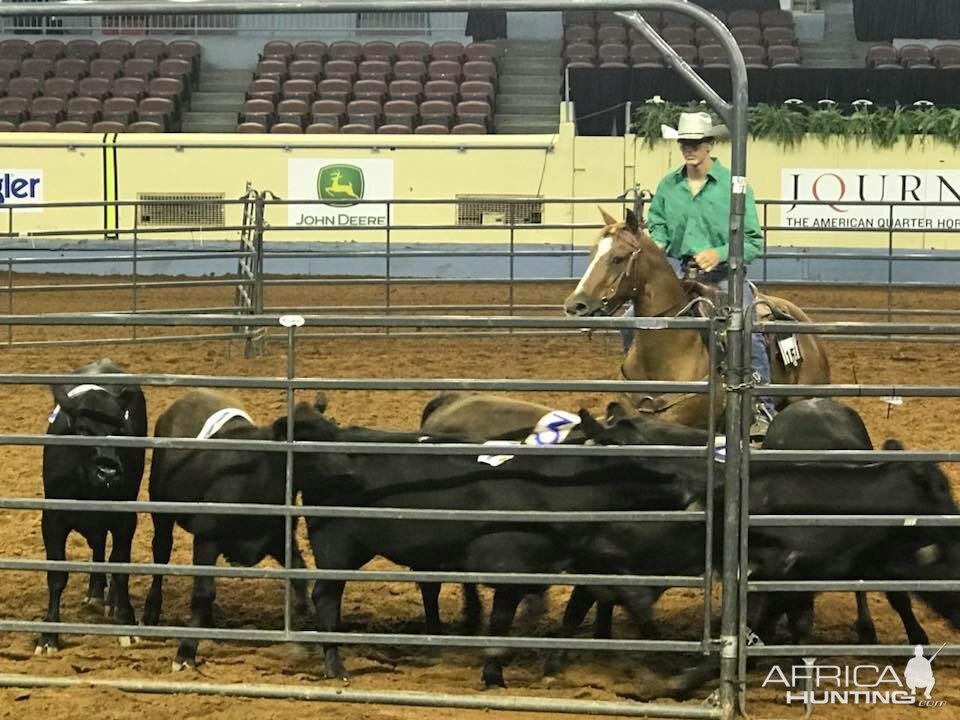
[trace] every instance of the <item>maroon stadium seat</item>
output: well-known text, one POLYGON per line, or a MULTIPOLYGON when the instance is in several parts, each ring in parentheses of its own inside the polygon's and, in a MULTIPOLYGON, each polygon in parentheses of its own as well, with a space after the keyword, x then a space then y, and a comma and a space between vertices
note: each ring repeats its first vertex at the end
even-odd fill
POLYGON ((72 98, 67 101, 67 120, 76 121, 92 124, 100 120, 102 107, 101 99, 94 97, 79 96, 72 98))
POLYGON ((451 41, 441 41, 433 43, 431 47, 430 57, 435 61, 446 60, 462 63, 464 58, 464 47, 462 43, 451 41))
POLYGON ((252 99, 244 102, 238 119, 238 123, 253 122, 259 122, 266 126, 272 123, 274 114, 274 106, 271 102, 261 99, 252 99))
POLYGON ((34 77, 43 80, 54 75, 54 60, 45 58, 28 58, 21 61, 20 71, 20 75, 26 77, 34 77))
POLYGON ((574 25, 566 28, 564 32, 564 39, 567 44, 584 43, 594 43, 596 38, 596 30, 591 26, 574 25))
POLYGON ((0 132, 14 132, 16 129, 16 125, 8 121, 0 120, 0 132))
POLYGON ((415 102, 408 100, 390 100, 383 106, 384 122, 391 125, 402 125, 411 128, 416 124, 416 120, 418 113, 418 107, 415 102))
POLYGON ((112 85, 111 90, 111 94, 115 96, 132 98, 138 100, 146 95, 148 86, 146 81, 140 77, 123 77, 115 80, 112 85))
POLYGON ((412 130, 410 126, 395 124, 383 124, 377 130, 377 134, 411 134, 412 130))
POLYGON ((29 120, 24 122, 23 122, 18 126, 17 131, 22 132, 53 132, 53 125, 49 122, 42 120, 29 120))
POLYGON ((36 41, 33 45, 32 57, 39 59, 49 59, 55 61, 65 56, 65 44, 59 40, 53 39, 43 39, 36 41))
POLYGON ((391 100, 410 100, 414 102, 419 102, 422 96, 423 86, 421 82, 414 80, 393 80, 388 87, 388 94, 391 100))
POLYGON ((661 32, 661 35, 665 41, 671 45, 693 45, 695 42, 696 34, 693 28, 689 26, 674 26, 665 27, 661 32))
POLYGON ((318 41, 302 41, 297 43, 294 49, 294 57, 299 60, 304 60, 306 59, 322 61, 328 57, 328 47, 326 43, 318 41))
POLYGON ((383 61, 392 64, 396 55, 396 48, 392 42, 382 41, 372 41, 364 44, 362 48, 362 55, 365 60, 383 61))
POLYGON ((420 115, 422 124, 437 124, 449 127, 452 119, 455 113, 455 109, 452 103, 442 100, 426 100, 420 106, 420 115))
POLYGON ((491 114, 491 108, 488 103, 479 101, 465 101, 459 103, 456 107, 456 123, 461 124, 479 124, 485 127, 489 125, 491 114))
POLYGON ((335 78, 323 80, 318 84, 318 95, 320 99, 329 99, 338 100, 346 104, 352 94, 352 83, 348 80, 335 78))
POLYGON ((601 64, 605 64, 620 63, 625 65, 629 57, 629 50, 626 45, 619 43, 605 43, 598 48, 598 59, 601 64))
POLYGON ((26 40, 18 39, 7 39, 0 42, 0 57, 6 58, 21 59, 27 58, 32 54, 33 50, 32 44, 26 40))
POLYGON ((164 128, 159 124, 155 122, 140 120, 127 126, 126 131, 132 133, 160 133, 164 132, 164 128))
POLYGON ((338 100, 331 100, 318 100, 311 104, 311 124, 324 124, 332 126, 337 129, 345 123, 346 110, 345 103, 338 100))
POLYGON ((392 74, 392 66, 388 61, 382 60, 366 60, 361 62, 358 68, 358 75, 360 79, 371 79, 383 81, 385 82, 389 80, 392 74))
POLYGON ((781 9, 769 9, 761 12, 760 17, 760 25, 765 28, 774 27, 784 27, 793 28, 794 23, 792 13, 781 9))
POLYGON ((450 130, 451 134, 470 134, 474 135, 479 134, 487 134, 488 131, 485 125, 477 123, 458 123, 450 130))
POLYGON ((285 124, 294 124, 301 128, 305 125, 307 116, 309 112, 309 107, 308 103, 300 99, 283 99, 276 107, 276 119, 278 123, 285 124))
POLYGON ((429 123, 418 125, 413 132, 418 135, 429 134, 449 134, 449 126, 444 125, 429 123))
POLYGON ((431 80, 424 85, 423 92, 424 98, 428 100, 446 100, 452 103, 457 101, 459 93, 459 84, 453 81, 447 80, 431 80))
POLYGON ((739 45, 761 45, 763 41, 762 31, 757 27, 736 27, 731 30, 734 38, 739 45))
POLYGON ((387 92, 387 84, 381 80, 365 79, 356 81, 353 87, 353 94, 355 99, 360 100, 372 100, 382 104, 386 98, 387 92))
POLYGON ((284 100, 301 100, 307 107, 316 97, 317 86, 315 82, 304 79, 292 79, 283 83, 281 93, 284 100))
POLYGON ((341 59, 327 61, 324 71, 326 78, 331 79, 344 79, 352 82, 357 76, 357 66, 355 62, 351 60, 341 59))
POLYGON ((312 123, 306 127, 306 134, 336 134, 339 132, 338 127, 324 123, 312 123))
POLYGON ((609 25, 599 29, 597 33, 597 44, 602 45, 606 43, 618 43, 626 45, 628 36, 626 28, 622 25, 609 25))
POLYGON ((410 60, 424 62, 429 58, 430 52, 430 47, 427 43, 420 41, 407 41, 397 44, 397 61, 410 60))
POLYGON ((239 123, 236 129, 236 132, 246 134, 261 134, 266 133, 266 128, 263 124, 250 122, 251 123, 239 123))
POLYGON ((727 13, 727 25, 732 28, 753 26, 754 27, 759 27, 760 23, 759 15, 756 10, 746 9, 735 9, 727 13))
POLYGON ((460 95, 462 100, 476 100, 488 102, 492 105, 494 98, 494 89, 491 83, 484 81, 465 81, 460 86, 460 95))
POLYGON ((18 76, 20 71, 20 60, 15 58, 0 58, 0 78, 7 79, 18 76))
POLYGON ((92 124, 91 132, 98 133, 121 133, 126 131, 126 127, 121 123, 113 121, 100 121, 92 124))
POLYGON ((77 94, 82 97, 95 98, 101 100, 110 95, 112 83, 110 79, 97 77, 89 77, 81 79, 77 84, 77 94))
POLYGON ((134 57, 139 58, 152 60, 156 63, 167 57, 168 52, 167 45, 164 41, 153 39, 144 39, 137 41, 134 45, 134 57))
POLYGON ((101 78, 106 78, 112 81, 115 78, 121 75, 122 69, 122 64, 120 60, 109 58, 98 58, 90 61, 89 71, 90 77, 101 78))
POLYGON ((32 99, 40 94, 42 87, 42 83, 38 78, 28 77, 16 77, 10 79, 7 84, 7 95, 10 96, 27 98, 32 99))
POLYGON ((136 119, 137 111, 137 103, 135 99, 124 97, 111 97, 103 100, 102 113, 103 120, 119 122, 126 125, 132 122, 136 119))
POLYGON ((66 99, 76 94, 76 82, 68 78, 53 77, 46 80, 43 87, 43 93, 45 96, 58 97, 66 99))
POLYGON ((125 62, 123 66, 123 75, 126 77, 132 77, 141 78, 146 81, 157 75, 157 64, 155 60, 147 58, 133 58, 125 62))
POLYGON ((763 40, 768 46, 773 45, 795 45, 798 41, 792 28, 784 27, 770 27, 763 30, 763 40))
POLYGON ((271 126, 270 131, 269 129, 270 134, 303 134, 303 129, 300 125, 292 123, 278 123, 271 126))
POLYGON ((481 42, 475 42, 467 45, 464 50, 464 54, 467 61, 474 60, 481 60, 494 61, 497 54, 497 49, 495 45, 491 43, 481 42))
POLYGON ((83 60, 88 63, 98 55, 99 51, 99 46, 96 41, 88 39, 75 39, 67 42, 64 50, 66 58, 78 59, 83 60))
POLYGON ((89 123, 78 121, 66 120, 58 123, 55 127, 55 132, 63 132, 82 133, 89 132, 91 128, 89 123))
POLYGON ((260 57, 261 60, 276 59, 283 61, 286 65, 294 55, 294 47, 290 42, 277 40, 265 42, 260 57))
POLYGON ((352 41, 338 41, 333 43, 329 47, 329 56, 331 60, 348 60, 355 63, 359 61, 363 55, 363 50, 360 43, 352 41))
POLYGON ((347 124, 340 129, 341 134, 374 134, 374 128, 366 123, 361 123, 359 124, 347 124))
POLYGON ((170 99, 161 97, 148 97, 141 100, 138 106, 137 112, 139 120, 153 122, 159 125, 166 131, 178 130, 180 128, 173 126, 176 121, 175 112, 175 105, 170 99))
POLYGON ((368 100, 354 100, 347 105, 347 114, 348 124, 367 124, 374 128, 381 124, 381 120, 382 110, 379 102, 368 100))
POLYGON ((321 61, 313 59, 302 59, 295 60, 289 64, 288 69, 289 79, 294 80, 300 79, 312 81, 315 85, 323 75, 323 66, 321 61))
POLYGON ((423 82, 426 77, 426 67, 422 61, 416 60, 398 60, 395 64, 393 68, 395 80, 411 80, 419 82, 423 82))
POLYGON ((38 97, 33 100, 30 106, 30 118, 34 120, 41 120, 54 125, 65 118, 65 99, 57 97, 38 97))
POLYGON ((55 76, 74 80, 78 80, 89 75, 89 62, 80 58, 71 58, 67 57, 58 61, 55 66, 55 76))
POLYGON ((277 80, 270 78, 261 78, 252 81, 247 89, 245 99, 264 99, 275 103, 279 101, 281 84, 277 80))

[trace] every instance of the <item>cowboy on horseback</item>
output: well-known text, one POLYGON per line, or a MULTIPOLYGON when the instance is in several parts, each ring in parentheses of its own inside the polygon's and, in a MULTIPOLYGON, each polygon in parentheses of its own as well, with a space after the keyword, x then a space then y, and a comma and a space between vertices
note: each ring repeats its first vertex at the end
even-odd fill
MULTIPOLYGON (((731 185, 730 171, 711 155, 716 138, 728 134, 724 125, 714 126, 708 113, 681 113, 677 129, 662 125, 663 137, 677 140, 685 164, 661 179, 649 208, 646 227, 652 239, 669 257, 679 261, 684 276, 718 288, 722 293, 727 291, 729 241, 728 232, 731 185)), ((763 241, 752 188, 747 187, 744 221, 744 262, 748 264, 762 253, 763 241)), ((754 333, 751 339, 752 366, 761 383, 769 384, 771 380, 770 362, 762 333, 754 333)), ((751 435, 763 435, 774 410, 773 398, 760 397, 751 435)), ((745 280, 743 292, 743 305, 748 306, 755 301, 752 286, 745 280)), ((633 330, 621 330, 623 346, 625 353, 633 343, 633 330)), ((633 317, 634 309, 631 304, 623 315, 633 317)))

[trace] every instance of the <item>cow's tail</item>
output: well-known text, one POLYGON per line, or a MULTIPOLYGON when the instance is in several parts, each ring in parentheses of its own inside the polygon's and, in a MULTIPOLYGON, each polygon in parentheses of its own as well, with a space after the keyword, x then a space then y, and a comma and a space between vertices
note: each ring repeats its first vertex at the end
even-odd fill
POLYGON ((429 417, 439 409, 447 405, 460 397, 463 393, 455 392, 441 392, 427 403, 424 408, 421 415, 421 427, 425 424, 429 417))

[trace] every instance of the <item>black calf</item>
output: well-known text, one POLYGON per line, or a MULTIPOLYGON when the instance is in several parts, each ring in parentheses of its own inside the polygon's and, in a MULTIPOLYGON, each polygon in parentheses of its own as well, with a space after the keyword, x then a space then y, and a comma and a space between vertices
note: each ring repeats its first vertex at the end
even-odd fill
MULTIPOLYGON (((144 468, 145 448, 120 448, 105 445, 94 447, 44 446, 42 471, 45 498, 116 501, 133 501, 137 498, 144 468)), ((114 385, 76 384, 51 387, 57 406, 51 414, 47 434, 62 436, 145 436, 147 431, 146 403, 140 388, 135 385, 114 385)), ((104 562, 107 532, 112 536, 111 562, 129 562, 137 520, 136 513, 45 510, 40 521, 47 560, 65 560, 66 538, 74 529, 84 536, 92 550, 94 562, 104 562)), ((104 574, 91 573, 86 603, 101 606, 107 600, 107 613, 122 624, 134 624, 135 617, 128 593, 128 574, 114 574, 105 599, 106 581, 104 574)), ((45 622, 60 622, 60 597, 67 582, 67 572, 52 571, 47 574, 49 601, 45 622)), ((122 373, 126 372, 107 358, 76 370, 80 374, 122 373)), ((60 647, 57 633, 43 633, 37 643, 36 654, 53 654, 60 647)), ((129 638, 121 638, 121 644, 129 644, 129 638)))

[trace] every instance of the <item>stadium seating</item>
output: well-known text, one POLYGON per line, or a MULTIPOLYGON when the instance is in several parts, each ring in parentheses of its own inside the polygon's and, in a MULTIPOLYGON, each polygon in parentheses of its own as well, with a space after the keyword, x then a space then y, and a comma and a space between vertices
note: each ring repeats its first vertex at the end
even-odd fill
MULTIPOLYGON (((584 11, 569 11, 564 13, 564 57, 566 67, 613 67, 658 68, 664 64, 661 56, 640 33, 611 13, 584 11)), ((751 9, 738 9, 725 13, 719 9, 710 11, 727 24, 744 54, 749 68, 756 69, 799 65, 801 61, 791 13, 781 10, 768 10, 761 13, 751 9)), ((696 27, 690 18, 676 13, 653 11, 644 11, 643 15, 678 54, 691 65, 706 67, 725 67, 729 62, 721 46, 706 27, 696 27)))
POLYGON ((496 46, 485 43, 436 42, 431 45, 420 41, 391 42, 373 41, 362 44, 352 41, 320 42, 271 40, 263 46, 242 107, 238 113, 237 132, 257 132, 254 123, 270 133, 355 134, 451 133, 463 134, 491 132, 497 81, 496 46))
POLYGON ((877 44, 868 48, 865 60, 867 68, 886 70, 913 69, 960 69, 960 45, 949 45, 943 44, 930 48, 921 44, 907 44, 898 49, 891 44, 877 44))
POLYGON ((0 41, 0 119, 16 130, 38 132, 153 132, 178 131, 183 109, 188 107, 192 88, 198 86, 201 52, 200 45, 193 41, 179 40, 168 43, 150 38, 134 42, 114 37, 101 43, 91 39, 74 39, 65 43, 53 38, 33 42, 15 38, 0 41))

